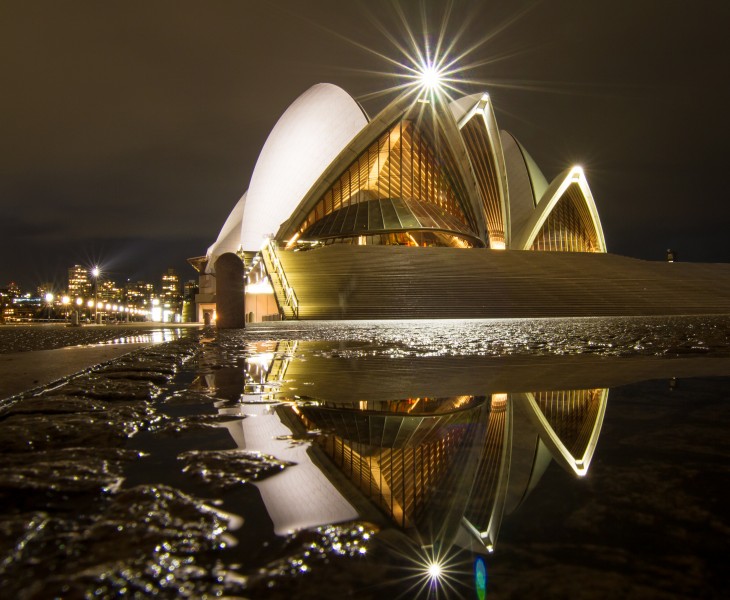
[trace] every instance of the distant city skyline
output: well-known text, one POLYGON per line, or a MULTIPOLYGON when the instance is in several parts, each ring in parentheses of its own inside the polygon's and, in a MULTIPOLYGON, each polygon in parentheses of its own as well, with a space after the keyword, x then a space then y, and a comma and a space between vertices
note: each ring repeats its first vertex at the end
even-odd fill
POLYGON ((78 321, 93 321, 100 317, 99 322, 138 320, 142 319, 169 322, 182 322, 185 303, 193 302, 198 285, 196 280, 181 280, 177 270, 171 267, 154 280, 113 279, 96 266, 91 268, 77 264, 68 267, 65 285, 50 281, 42 282, 32 290, 21 288, 15 281, 0 285, 0 323, 24 322, 38 320, 58 320, 69 321, 72 315, 78 321))
MULTIPOLYGON (((64 270, 65 276, 62 274, 51 279, 39 280, 29 286, 23 286, 18 279, 11 278, 6 281, 0 281, 0 289, 16 288, 23 295, 43 296, 47 291, 55 295, 66 294, 73 296, 88 296, 94 279, 92 272, 95 266, 90 266, 74 264, 69 266, 64 270), (87 281, 83 281, 78 271, 83 271, 87 276, 87 281), (72 270, 77 270, 76 275, 72 276, 72 270)), ((182 274, 174 267, 169 267, 150 277, 128 277, 118 272, 109 272, 99 267, 98 282, 103 283, 112 283, 120 288, 136 284, 148 284, 152 294, 162 294, 171 292, 171 271, 180 289, 189 281, 198 281, 195 272, 191 267, 191 274, 186 273, 182 274)))
MULTIPOLYGON (((111 243, 100 243, 95 247, 103 250, 91 251, 87 249, 52 252, 45 256, 38 257, 37 263, 30 264, 19 262, 25 269, 9 267, 8 271, 0 271, 0 288, 5 287, 11 282, 15 282, 24 290, 30 291, 41 284, 51 282, 59 289, 64 286, 67 279, 67 268, 79 263, 89 270, 96 266, 100 268, 103 277, 123 281, 134 281, 139 280, 158 281, 162 273, 171 267, 176 269, 182 280, 195 279, 198 273, 186 262, 189 257, 182 255, 191 242, 179 244, 167 244, 163 241, 157 242, 153 240, 132 240, 127 242, 111 243), (88 259, 87 256, 96 256, 98 260, 88 259), (71 255, 72 261, 68 263, 67 257, 71 255), (72 260, 79 256, 79 260, 72 260)), ((63 249, 71 244, 62 244, 63 249)))

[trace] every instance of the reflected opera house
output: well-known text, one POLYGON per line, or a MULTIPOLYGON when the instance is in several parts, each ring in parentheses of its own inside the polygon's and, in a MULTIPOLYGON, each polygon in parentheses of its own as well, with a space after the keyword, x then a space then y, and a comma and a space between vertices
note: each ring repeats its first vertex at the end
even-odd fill
POLYGON ((645 261, 608 254, 596 204, 581 166, 569 166, 549 183, 528 152, 511 133, 499 129, 489 94, 479 93, 451 100, 436 87, 421 86, 417 93, 402 94, 372 119, 348 93, 333 84, 316 84, 300 96, 280 117, 261 150, 247 190, 236 205, 205 256, 189 260, 201 275, 197 313, 199 321, 238 322, 286 319, 459 318, 730 313, 730 266, 645 261))
MULTIPOLYGON (((334 373, 317 368, 317 358, 307 353, 323 348, 315 342, 258 342, 258 355, 247 358, 245 370, 226 366, 200 377, 192 387, 235 403, 221 403, 220 413, 232 419, 219 426, 226 428, 240 450, 256 450, 292 466, 271 477, 255 482, 278 536, 325 523, 353 521, 361 517, 383 529, 392 524, 420 546, 460 547, 479 552, 495 550, 502 521, 517 511, 537 487, 552 461, 578 479, 587 475, 600 435, 608 400, 608 388, 597 387, 529 392, 492 392, 494 385, 481 368, 448 382, 453 365, 448 357, 418 359, 400 368, 420 374, 412 396, 401 396, 387 385, 373 386, 373 373, 382 372, 372 360, 359 363, 360 368, 349 371, 343 363, 334 373), (280 390, 283 379, 297 387, 307 381, 318 397, 287 400, 280 390), (241 410, 238 400, 244 401, 247 418, 234 420, 241 410), (338 379, 344 373, 350 383, 344 390, 338 379)), ((498 383, 511 390, 522 387, 509 378, 498 383)))

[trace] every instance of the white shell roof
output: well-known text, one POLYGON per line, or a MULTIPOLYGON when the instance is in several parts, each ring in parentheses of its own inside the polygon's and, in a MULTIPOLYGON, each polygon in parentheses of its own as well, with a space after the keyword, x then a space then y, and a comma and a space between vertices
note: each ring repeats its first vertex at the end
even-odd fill
POLYGON ((454 118, 457 123, 481 100, 484 94, 482 93, 476 93, 470 95, 464 96, 449 103, 449 108, 454 118))
POLYGON ((207 274, 213 272, 214 265, 217 259, 223 254, 229 252, 235 253, 239 249, 240 243, 240 234, 244 209, 246 203, 247 193, 244 193, 235 206, 233 210, 227 218, 216 240, 208 249, 206 255, 208 260, 206 270, 207 274))
POLYGON ((256 251, 260 249, 266 236, 276 234, 282 222, 288 219, 308 191, 330 164, 367 123, 367 118, 358 104, 348 93, 333 84, 317 84, 306 91, 285 111, 269 135, 255 166, 248 191, 242 219, 240 242, 244 251, 256 251))

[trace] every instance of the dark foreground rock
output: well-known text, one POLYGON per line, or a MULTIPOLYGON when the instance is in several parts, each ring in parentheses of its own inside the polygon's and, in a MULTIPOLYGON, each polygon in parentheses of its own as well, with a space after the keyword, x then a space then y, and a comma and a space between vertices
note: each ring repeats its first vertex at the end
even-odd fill
POLYGON ((42 512, 28 513, 0 519, 0 529, 12 547, 0 565, 0 576, 6 583, 3 590, 5 597, 30 599, 43 598, 126 597, 199 598, 234 594, 242 590, 245 579, 219 563, 212 553, 226 547, 227 517, 197 499, 167 486, 137 486, 102 499, 88 511, 69 515, 51 515, 42 512), (27 569, 27 564, 42 564, 47 577, 39 578, 33 569, 27 569))
POLYGON ((185 465, 182 470, 220 489, 228 489, 249 481, 260 480, 278 473, 294 463, 279 460, 269 455, 240 449, 232 450, 208 451, 191 451, 181 454, 179 458, 185 465))

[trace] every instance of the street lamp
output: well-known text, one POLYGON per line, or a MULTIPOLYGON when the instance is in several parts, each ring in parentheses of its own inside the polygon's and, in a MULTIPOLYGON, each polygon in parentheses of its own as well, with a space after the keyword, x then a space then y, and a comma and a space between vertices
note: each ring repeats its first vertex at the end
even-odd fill
POLYGON ((98 287, 98 278, 100 274, 100 270, 98 266, 96 266, 91 270, 91 274, 94 279, 94 307, 95 305, 94 314, 94 319, 95 323, 98 323, 98 305, 97 301, 98 287))

